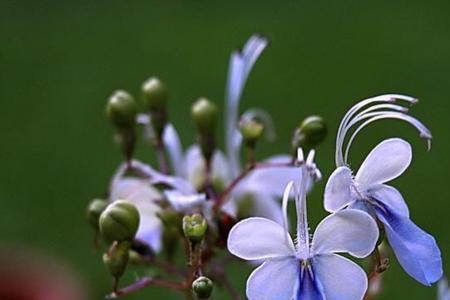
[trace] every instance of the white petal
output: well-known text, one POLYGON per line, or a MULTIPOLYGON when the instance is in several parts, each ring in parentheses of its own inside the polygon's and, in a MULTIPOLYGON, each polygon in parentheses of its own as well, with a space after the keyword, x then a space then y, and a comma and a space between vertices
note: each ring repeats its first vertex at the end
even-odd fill
POLYGON ((294 297, 295 287, 299 277, 299 262, 293 258, 285 258, 283 259, 267 261, 259 267, 255 269, 248 279, 246 294, 249 300, 290 300, 294 297))
POLYGON ((437 300, 450 300, 450 287, 447 278, 445 278, 445 277, 441 279, 438 284, 438 296, 437 300))
POLYGON ((257 217, 261 217, 269 219, 279 224, 284 224, 282 209, 279 202, 277 198, 267 194, 254 194, 255 199, 253 207, 252 215, 257 217))
MULTIPOLYGON (((204 184, 205 178, 205 172, 206 164, 204 158, 202 154, 199 146, 195 144, 189 147, 186 153, 185 158, 183 164, 183 170, 182 175, 198 189, 204 184)), ((231 173, 228 162, 224 154, 220 151, 216 151, 213 155, 212 164, 212 175, 213 179, 220 179, 226 184, 230 181, 231 173)))
POLYGON ((222 151, 217 151, 213 154, 212 163, 212 175, 213 179, 218 179, 222 180, 226 184, 230 182, 231 176, 231 172, 228 161, 222 151))
POLYGON ((330 215, 320 222, 316 229, 312 242, 312 250, 313 254, 326 254, 342 252, 347 252, 356 257, 365 257, 371 253, 374 249, 379 235, 378 228, 372 217, 368 214, 362 211, 350 209, 345 209, 330 215))
POLYGON ((163 139, 164 143, 170 157, 173 170, 177 176, 181 176, 182 170, 183 157, 182 146, 178 135, 173 125, 169 124, 164 128, 163 139))
POLYGON ((371 187, 366 193, 372 198, 380 202, 385 205, 391 210, 402 216, 409 217, 409 210, 407 205, 401 194, 398 190, 393 187, 386 185, 381 184, 371 187))
POLYGON ((191 184, 198 188, 200 187, 204 180, 204 173, 205 163, 201 153, 200 147, 195 144, 190 146, 186 152, 183 164, 183 177, 187 179, 191 184))
POLYGON ((149 185, 147 181, 134 178, 122 178, 115 183, 112 187, 110 198, 113 201, 120 199, 124 199, 133 203, 138 210, 140 217, 140 224, 135 238, 147 244, 156 252, 161 250, 161 242, 162 224, 157 214, 162 209, 153 201, 162 197, 162 196, 157 190, 149 185))
POLYGON ((237 176, 240 165, 239 154, 241 136, 236 127, 238 122, 239 102, 248 77, 251 70, 256 61, 268 43, 266 39, 257 35, 253 35, 247 42, 242 51, 237 51, 233 52, 230 59, 226 91, 225 115, 224 122, 225 120, 226 151, 230 164, 232 175, 237 176))
POLYGON ((322 284, 326 299, 329 300, 362 300, 368 287, 367 276, 363 269, 353 262, 345 258, 338 255, 321 255, 313 258, 313 266, 314 272, 322 284))
POLYGON ((369 154, 361 166, 355 178, 361 189, 369 188, 371 185, 383 183, 391 180, 402 174, 408 167, 412 159, 412 151, 409 143, 399 138, 391 138, 383 141, 376 146, 369 154))
POLYGON ((186 195, 176 190, 166 190, 164 193, 168 201, 173 208, 177 211, 181 212, 189 210, 199 206, 206 201, 206 194, 190 194, 186 195))
MULTIPOLYGON (((237 186, 238 189, 258 190, 262 193, 266 193, 281 198, 285 187, 290 181, 297 181, 301 175, 298 167, 268 167, 254 170, 247 178, 247 179, 237 186)), ((266 163, 290 163, 291 157, 287 155, 278 155, 265 160, 266 163)))
POLYGON ((228 239, 228 250, 233 254, 243 259, 250 260, 258 260, 279 257, 291 256, 295 254, 294 246, 291 238, 281 225, 267 219, 254 217, 246 219, 236 224, 230 231, 228 239))
POLYGON ((329 178, 325 188, 324 199, 324 205, 325 209, 329 212, 334 212, 339 210, 349 204, 352 200, 351 185, 353 184, 352 173, 350 169, 345 166, 343 166, 336 169, 329 178))

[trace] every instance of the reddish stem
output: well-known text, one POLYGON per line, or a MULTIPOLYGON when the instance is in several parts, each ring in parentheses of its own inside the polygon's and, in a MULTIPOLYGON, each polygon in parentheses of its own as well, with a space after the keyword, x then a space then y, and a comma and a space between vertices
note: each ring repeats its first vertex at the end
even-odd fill
POLYGON ((176 290, 182 290, 186 288, 184 284, 182 283, 163 280, 149 277, 144 277, 132 284, 123 288, 119 289, 115 292, 112 293, 105 298, 110 299, 116 299, 123 296, 127 295, 140 290, 149 286, 158 286, 176 290))

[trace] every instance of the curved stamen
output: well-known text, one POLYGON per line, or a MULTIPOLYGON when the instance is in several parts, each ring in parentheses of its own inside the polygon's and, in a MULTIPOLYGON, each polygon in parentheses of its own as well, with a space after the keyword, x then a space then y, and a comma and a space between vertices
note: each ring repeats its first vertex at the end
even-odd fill
POLYGON ((371 123, 383 119, 397 119, 402 120, 410 124, 416 128, 419 132, 421 138, 427 139, 427 144, 428 152, 431 148, 431 142, 432 136, 430 130, 422 123, 415 118, 408 115, 396 112, 372 112, 374 113, 369 113, 364 116, 364 118, 371 118, 366 121, 357 128, 353 133, 348 142, 346 147, 344 159, 344 163, 346 163, 348 159, 349 150, 354 140, 359 132, 365 127, 371 123))
POLYGON ((289 197, 294 183, 293 181, 290 181, 287 185, 284 191, 283 196, 282 204, 283 222, 283 226, 285 230, 286 234, 286 238, 288 238, 289 234, 289 227, 287 209, 289 201, 289 197))
MULTIPOLYGON (((386 94, 363 100, 352 106, 344 116, 339 126, 336 142, 335 162, 337 166, 341 166, 346 163, 346 159, 344 159, 343 150, 345 139, 345 137, 352 126, 365 119, 378 115, 392 113, 407 116, 408 108, 393 103, 399 100, 405 101, 412 105, 418 102, 417 99, 409 96, 397 94, 386 94), (386 109, 383 111, 378 111, 376 110, 386 109), (360 111, 365 107, 364 111, 360 111), (374 103, 381 103, 382 104, 376 104, 374 103)), ((429 130, 418 121, 411 117, 405 117, 404 119, 408 119, 411 124, 418 122, 423 126, 416 127, 422 133, 422 129, 425 128, 429 133, 429 130)), ((400 116, 394 117, 400 119, 400 116)), ((346 148, 349 148, 348 144, 346 148)))

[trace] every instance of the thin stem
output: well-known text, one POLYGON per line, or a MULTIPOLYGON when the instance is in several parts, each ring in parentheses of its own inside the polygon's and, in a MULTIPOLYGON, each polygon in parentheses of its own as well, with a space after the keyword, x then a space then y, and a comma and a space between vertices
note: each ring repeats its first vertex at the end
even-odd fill
POLYGON ((169 167, 166 155, 165 147, 164 143, 161 139, 157 139, 155 147, 156 147, 157 156, 160 170, 163 174, 169 174, 169 167))
POLYGON ((372 255, 372 259, 371 270, 372 270, 368 277, 368 288, 364 300, 373 300, 377 298, 381 291, 382 287, 382 273, 388 269, 389 265, 389 260, 380 253, 378 247, 376 247, 372 255))
POLYGON ((212 159, 205 159, 206 163, 205 164, 205 192, 209 200, 210 199, 214 199, 216 198, 216 194, 213 186, 212 173, 212 159))
POLYGON ((158 286, 176 290, 182 290, 186 288, 183 283, 169 281, 148 277, 144 277, 132 284, 123 288, 117 290, 106 297, 108 299, 114 299, 133 293, 149 286, 158 286))

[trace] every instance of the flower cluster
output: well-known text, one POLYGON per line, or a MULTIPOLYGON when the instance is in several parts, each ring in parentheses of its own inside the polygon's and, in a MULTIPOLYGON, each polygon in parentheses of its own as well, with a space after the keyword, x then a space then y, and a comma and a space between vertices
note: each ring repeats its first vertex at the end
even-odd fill
POLYGON ((443 276, 440 251, 433 237, 411 222, 408 208, 399 191, 385 183, 401 175, 412 161, 411 145, 399 138, 386 139, 374 148, 354 176, 348 161, 350 146, 359 132, 367 125, 377 120, 390 118, 402 120, 414 126, 431 147, 431 133, 420 121, 408 114, 408 108, 400 103, 415 104, 418 100, 404 95, 383 95, 358 102, 345 115, 339 127, 336 140, 336 169, 329 178, 324 193, 324 208, 331 214, 321 221, 311 237, 307 219, 307 195, 322 175, 314 160, 315 150, 327 135, 327 126, 320 116, 307 116, 294 131, 288 154, 279 154, 260 161, 255 158, 256 147, 260 138, 275 139, 275 130, 270 115, 262 109, 252 108, 240 114, 239 105, 249 74, 268 43, 266 38, 254 34, 242 49, 231 54, 225 98, 224 153, 217 146, 218 107, 207 98, 200 98, 192 105, 191 116, 197 130, 197 140, 185 150, 169 117, 168 87, 158 78, 152 77, 142 85, 142 111, 138 113, 138 105, 132 96, 124 91, 116 91, 108 100, 107 115, 115 130, 115 138, 125 158, 112 177, 106 197, 93 200, 88 206, 87 217, 96 233, 96 247, 105 249, 103 260, 113 278, 113 289, 110 298, 115 298, 155 285, 180 291, 188 299, 210 299, 214 283, 227 290, 233 299, 242 299, 225 272, 226 263, 233 261, 233 255, 260 265, 248 278, 246 294, 249 300, 350 300, 373 299, 379 291, 380 275, 389 267, 384 240, 388 242, 400 264, 409 275, 424 285, 431 285, 443 276), (134 158, 136 143, 140 138, 150 142, 154 148, 158 167, 154 167, 134 158), (119 280, 126 271, 136 265, 145 265, 149 271, 127 286, 119 288, 119 280), (297 216, 297 230, 294 238, 290 235, 288 213, 289 199, 294 199, 297 216), (355 262, 342 254, 362 259, 371 255, 374 259, 369 274, 355 262), (181 265, 176 263, 181 253, 185 253, 186 263, 181 265), (241 150, 245 150, 247 162, 241 163, 241 150))

